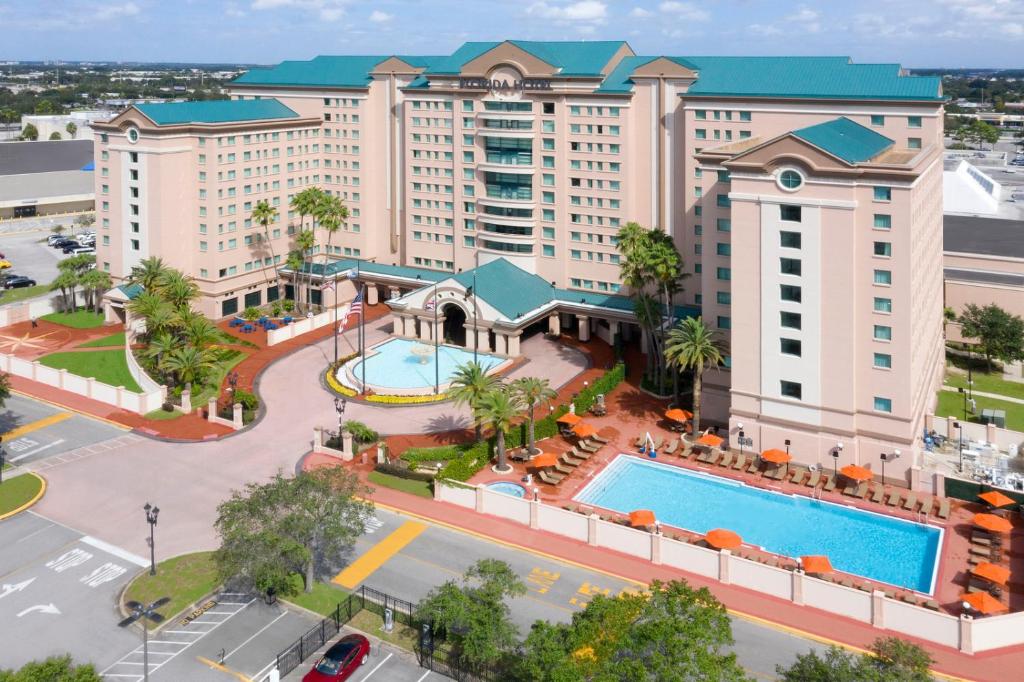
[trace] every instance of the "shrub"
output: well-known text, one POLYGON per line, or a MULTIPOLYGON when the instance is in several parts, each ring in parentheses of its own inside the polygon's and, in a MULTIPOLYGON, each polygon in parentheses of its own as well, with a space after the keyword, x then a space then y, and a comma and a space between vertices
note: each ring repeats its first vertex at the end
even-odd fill
POLYGON ((283 304, 280 300, 276 300, 270 305, 271 315, 275 317, 280 317, 284 308, 283 304))
POLYGON ((289 299, 285 299, 282 304, 284 311, 291 313, 295 308, 295 302, 289 299))
POLYGON ((449 461, 458 457, 470 446, 454 444, 434 447, 410 448, 404 451, 400 456, 401 459, 412 464, 416 464, 421 462, 440 461, 449 461))
POLYGON ((490 453, 491 445, 487 440, 465 449, 460 457, 450 460, 446 466, 439 472, 438 478, 460 481, 466 481, 474 475, 490 461, 490 453))
POLYGON ((414 471, 410 468, 391 464, 376 464, 375 470, 382 473, 405 479, 430 482, 434 480, 434 474, 414 471))
POLYGON ((239 388, 234 391, 234 402, 241 404, 244 410, 255 411, 259 405, 258 397, 253 393, 244 389, 239 388))
POLYGON ((254 321, 258 319, 262 316, 260 310, 255 307, 252 306, 245 308, 242 314, 243 319, 250 322, 254 321))
POLYGON ((374 430, 363 423, 355 420, 350 420, 343 423, 343 428, 352 434, 355 441, 362 443, 371 443, 378 440, 379 434, 374 430))

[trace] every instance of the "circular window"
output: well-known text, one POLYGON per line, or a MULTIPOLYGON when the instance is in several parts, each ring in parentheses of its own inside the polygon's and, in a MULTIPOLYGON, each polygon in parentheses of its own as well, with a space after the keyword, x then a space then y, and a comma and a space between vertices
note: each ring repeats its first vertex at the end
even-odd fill
POLYGON ((139 138, 139 131, 135 128, 130 128, 126 131, 126 135, 129 142, 133 144, 138 142, 139 138))
POLYGON ((795 190, 800 188, 804 182, 804 178, 797 170, 788 169, 781 172, 778 177, 778 182, 783 189, 791 190, 795 190))

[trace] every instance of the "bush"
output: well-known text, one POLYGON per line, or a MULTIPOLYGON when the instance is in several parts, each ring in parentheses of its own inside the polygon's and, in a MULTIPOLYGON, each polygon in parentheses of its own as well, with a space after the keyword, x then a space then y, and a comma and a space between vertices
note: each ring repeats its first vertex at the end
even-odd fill
POLYGON ((259 309, 255 307, 252 306, 245 308, 242 314, 242 318, 247 321, 252 322, 260 318, 262 315, 259 309))
POLYGON ((491 445, 487 440, 466 449, 460 457, 449 461, 447 465, 439 472, 438 478, 460 481, 466 481, 474 475, 490 461, 490 455, 491 445))
POLYGON ((421 462, 440 461, 449 461, 460 456, 471 446, 454 444, 434 447, 414 448, 410 448, 404 451, 400 456, 401 459, 412 464, 416 464, 421 462))
POLYGON ((429 482, 434 480, 434 475, 429 473, 415 471, 407 467, 391 464, 376 464, 375 471, 404 479, 429 482))
POLYGON ((284 308, 283 304, 280 300, 276 300, 270 305, 270 310, 273 317, 280 317, 284 308))
POLYGON ((254 393, 240 388, 235 390, 234 395, 234 402, 241 404, 244 410, 251 411, 258 409, 259 403, 258 397, 254 393))
POLYGON ((371 428, 361 422, 354 420, 348 420, 343 425, 344 429, 352 434, 355 441, 361 443, 371 443, 379 440, 379 434, 371 428))

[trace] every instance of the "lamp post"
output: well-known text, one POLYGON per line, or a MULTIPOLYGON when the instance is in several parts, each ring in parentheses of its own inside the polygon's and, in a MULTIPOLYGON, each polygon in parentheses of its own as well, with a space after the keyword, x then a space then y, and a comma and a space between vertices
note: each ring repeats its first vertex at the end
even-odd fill
POLYGON ((837 442, 831 453, 834 460, 834 471, 836 478, 838 475, 838 461, 844 446, 841 442, 837 442))
POLYGON ((339 445, 341 440, 342 426, 342 421, 346 406, 346 400, 337 396, 334 400, 334 404, 338 418, 338 433, 339 445))
POLYGON ((789 454, 790 452, 791 441, 790 439, 786 439, 785 438, 784 443, 786 449, 786 453, 789 454))
POLYGON ((738 433, 738 440, 740 448, 740 452, 741 458, 743 455, 743 450, 745 435, 744 431, 740 430, 738 433))
POLYGON ((967 421, 967 408, 968 394, 965 388, 959 386, 958 391, 963 397, 963 408, 964 420, 967 421))
POLYGON ((962 426, 959 421, 954 421, 953 426, 958 431, 959 435, 959 460, 958 471, 962 473, 963 471, 963 431, 962 426))
POLYGON ((148 631, 147 620, 157 624, 165 620, 164 616, 155 611, 172 600, 168 597, 163 597, 147 605, 134 601, 128 601, 125 605, 131 612, 129 616, 118 623, 118 627, 126 627, 137 621, 141 621, 143 638, 144 659, 143 664, 143 679, 148 681, 148 631))
POLYGON ((899 458, 901 453, 900 449, 894 449, 892 453, 880 453, 881 467, 882 472, 881 481, 884 487, 885 473, 885 463, 888 461, 893 461, 899 458))
POLYGON ((155 527, 157 523, 159 508, 154 506, 147 502, 144 506, 146 520, 150 527, 150 535, 148 542, 151 552, 151 561, 150 576, 156 576, 155 559, 155 527))
POLYGON ((0 485, 3 481, 3 470, 5 466, 6 462, 6 454, 3 447, 2 442, 2 436, 0 436, 0 485))

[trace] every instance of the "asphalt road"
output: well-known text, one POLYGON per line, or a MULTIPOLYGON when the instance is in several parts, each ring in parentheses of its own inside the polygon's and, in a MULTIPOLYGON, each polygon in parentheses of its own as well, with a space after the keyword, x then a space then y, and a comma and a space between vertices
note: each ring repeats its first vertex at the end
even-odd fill
MULTIPOLYGON (((13 265, 8 272, 33 278, 39 284, 46 284, 52 281, 58 273, 57 263, 66 257, 61 251, 49 247, 45 242, 46 237, 51 233, 47 230, 7 234, 0 234, 0 250, 13 265)), ((0 296, 0 303, 4 302, 0 296)))
POLYGON ((9 463, 19 465, 32 464, 57 455, 121 437, 127 434, 124 430, 112 425, 80 414, 68 412, 49 404, 25 396, 13 395, 6 400, 5 406, 0 413, 0 432, 9 463))

